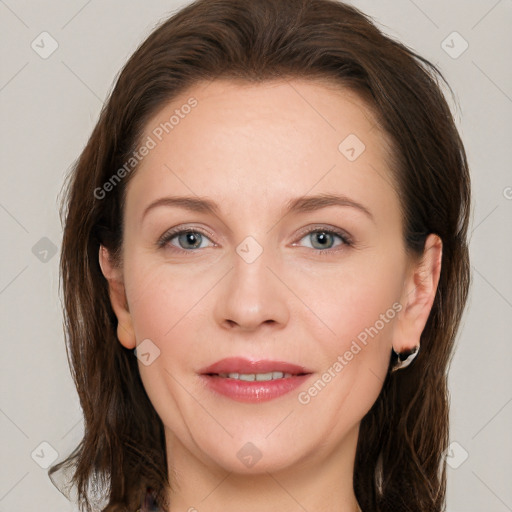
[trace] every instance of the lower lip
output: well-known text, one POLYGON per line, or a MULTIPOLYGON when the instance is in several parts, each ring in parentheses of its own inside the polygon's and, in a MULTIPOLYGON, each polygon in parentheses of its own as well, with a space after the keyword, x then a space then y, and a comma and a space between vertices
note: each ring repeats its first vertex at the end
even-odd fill
POLYGON ((268 401, 277 398, 293 391, 306 381, 312 374, 301 375, 267 381, 244 381, 212 375, 201 375, 210 389, 220 394, 237 401, 249 403, 258 403, 268 401))

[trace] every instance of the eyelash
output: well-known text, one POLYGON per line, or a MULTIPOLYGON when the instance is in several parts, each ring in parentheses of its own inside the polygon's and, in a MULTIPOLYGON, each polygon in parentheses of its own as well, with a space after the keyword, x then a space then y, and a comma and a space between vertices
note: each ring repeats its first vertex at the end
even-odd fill
MULTIPOLYGON (((337 236, 343 243, 341 245, 341 250, 338 245, 334 248, 322 249, 309 248, 319 254, 326 254, 328 255, 343 250, 343 247, 349 247, 353 245, 353 242, 350 236, 345 232, 336 228, 318 227, 317 225, 316 227, 301 231, 299 241, 303 239, 306 236, 313 233, 324 233, 337 236)), ((190 249, 182 249, 169 243, 174 237, 187 233, 199 233, 210 239, 212 235, 202 229, 193 227, 184 229, 178 227, 170 230, 162 235, 157 242, 158 248, 170 247, 173 252, 187 253, 196 252, 196 250, 190 249)))

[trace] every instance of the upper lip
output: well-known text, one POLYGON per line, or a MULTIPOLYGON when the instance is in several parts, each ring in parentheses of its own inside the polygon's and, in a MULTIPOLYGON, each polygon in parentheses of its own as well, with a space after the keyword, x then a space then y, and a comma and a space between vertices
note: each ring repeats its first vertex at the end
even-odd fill
POLYGON ((230 373, 249 374, 275 372, 289 373, 293 375, 307 374, 312 372, 299 365, 281 361, 269 360, 251 360, 241 357, 229 357, 218 361, 200 370, 199 374, 213 374, 230 373))

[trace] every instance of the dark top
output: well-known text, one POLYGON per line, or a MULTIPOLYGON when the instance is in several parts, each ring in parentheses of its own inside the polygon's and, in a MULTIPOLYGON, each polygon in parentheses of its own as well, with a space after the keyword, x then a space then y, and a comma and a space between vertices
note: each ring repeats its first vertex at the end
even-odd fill
POLYGON ((160 509, 155 499, 156 495, 152 488, 148 488, 146 494, 145 498, 141 504, 140 509, 136 512, 160 512, 160 509))

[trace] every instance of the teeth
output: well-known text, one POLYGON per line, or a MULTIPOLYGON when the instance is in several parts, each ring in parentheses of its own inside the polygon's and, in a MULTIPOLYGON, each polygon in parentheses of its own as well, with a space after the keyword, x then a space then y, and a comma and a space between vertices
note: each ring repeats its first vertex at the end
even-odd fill
POLYGON ((276 371, 276 372, 261 373, 253 374, 226 373, 220 373, 219 376, 225 378, 229 378, 244 381, 269 381, 284 378, 288 378, 293 375, 290 373, 285 373, 276 371))
MULTIPOLYGON (((274 372, 271 372, 270 373, 260 374, 256 374, 255 376, 255 380, 258 381, 268 381, 273 379, 274 378, 282 378, 282 375, 274 377, 274 372)), ((279 372, 275 372, 277 374, 276 375, 281 373, 279 372)))

